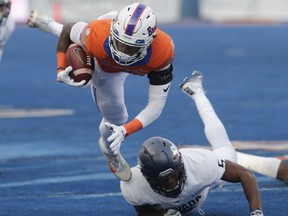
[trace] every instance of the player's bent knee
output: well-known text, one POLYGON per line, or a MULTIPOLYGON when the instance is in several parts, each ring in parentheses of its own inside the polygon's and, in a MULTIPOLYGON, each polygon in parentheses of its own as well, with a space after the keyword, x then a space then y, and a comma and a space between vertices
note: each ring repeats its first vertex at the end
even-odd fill
POLYGON ((128 114, 125 105, 118 103, 114 103, 109 104, 107 103, 103 103, 99 108, 103 116, 106 120, 107 121, 116 125, 122 125, 126 123, 128 119, 128 114))

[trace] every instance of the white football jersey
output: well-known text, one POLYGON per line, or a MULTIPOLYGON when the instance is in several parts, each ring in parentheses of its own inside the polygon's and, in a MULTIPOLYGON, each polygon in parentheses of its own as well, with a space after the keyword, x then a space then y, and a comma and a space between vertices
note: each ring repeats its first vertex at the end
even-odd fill
POLYGON ((142 174, 139 166, 134 167, 131 169, 132 173, 132 177, 130 181, 127 182, 121 181, 121 190, 124 197, 128 203, 134 206, 149 205, 154 206, 157 210, 165 212, 172 208, 182 212, 191 212, 198 209, 204 202, 210 189, 214 189, 223 183, 221 179, 225 170, 225 164, 223 160, 219 160, 213 152, 208 150, 195 148, 184 148, 179 150, 182 155, 187 178, 183 190, 179 196, 175 198, 166 197, 155 192, 152 189, 142 174))

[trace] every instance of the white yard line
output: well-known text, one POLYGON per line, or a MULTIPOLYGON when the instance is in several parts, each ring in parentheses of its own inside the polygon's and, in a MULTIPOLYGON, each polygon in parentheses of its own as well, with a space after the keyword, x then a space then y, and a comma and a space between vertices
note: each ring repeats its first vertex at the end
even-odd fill
POLYGON ((70 115, 74 115, 75 111, 74 110, 66 109, 51 109, 47 108, 37 109, 28 109, 14 108, 4 107, 0 107, 0 119, 19 118, 24 118, 43 117, 50 117, 57 116, 70 115))

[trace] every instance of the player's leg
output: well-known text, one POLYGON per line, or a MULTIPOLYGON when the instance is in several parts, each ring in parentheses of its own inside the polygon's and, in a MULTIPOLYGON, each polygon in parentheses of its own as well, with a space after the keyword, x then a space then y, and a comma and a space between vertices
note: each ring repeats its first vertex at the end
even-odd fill
POLYGON ((280 164, 278 169, 276 178, 286 183, 287 185, 288 183, 288 164, 284 161, 282 160, 280 164))
POLYGON ((110 151, 110 143, 106 140, 111 134, 110 129, 103 124, 107 121, 117 125, 121 125, 125 123, 128 119, 128 115, 124 99, 124 84, 125 80, 128 75, 127 73, 106 73, 102 71, 97 65, 92 78, 91 86, 92 94, 94 101, 103 117, 103 118, 99 126, 100 137, 99 140, 99 145, 106 158, 107 162, 110 167, 111 171, 120 179, 126 181, 130 179, 131 175, 130 167, 119 152, 116 156, 110 151))
POLYGON ((107 73, 102 71, 96 63, 94 72, 91 81, 91 87, 93 99, 104 119, 104 120, 116 125, 121 125, 125 123, 128 119, 128 115, 127 110, 125 105, 124 92, 124 83, 129 73, 119 72, 121 73, 107 73))
POLYGON ((195 71, 192 73, 192 77, 185 79, 180 86, 183 92, 189 96, 193 99, 195 103, 200 116, 204 124, 205 130, 204 128, 205 134, 213 149, 217 154, 221 155, 221 157, 227 159, 231 161, 236 162, 236 153, 234 148, 231 143, 225 128, 215 112, 212 105, 209 100, 206 96, 202 86, 202 82, 203 76, 201 72, 195 71))
POLYGON ((240 152, 237 152, 237 163, 246 168, 258 173, 269 177, 276 178, 286 183, 288 183, 288 167, 286 163, 280 159, 279 158, 271 157, 267 157, 257 156, 240 152))
POLYGON ((59 37, 61 33, 63 26, 63 24, 56 22, 53 18, 46 14, 40 13, 38 11, 34 10, 32 10, 29 17, 27 21, 28 26, 29 26, 32 28, 38 28, 43 31, 51 33, 59 37))

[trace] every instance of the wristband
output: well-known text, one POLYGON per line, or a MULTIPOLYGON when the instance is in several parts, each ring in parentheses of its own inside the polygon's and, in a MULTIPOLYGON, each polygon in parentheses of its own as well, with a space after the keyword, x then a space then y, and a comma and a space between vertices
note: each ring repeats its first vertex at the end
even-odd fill
POLYGON ((66 53, 64 52, 57 52, 57 65, 58 63, 57 72, 58 72, 63 70, 63 68, 65 69, 67 66, 66 57, 66 53))
POLYGON ((143 128, 142 124, 138 119, 134 119, 128 123, 124 125, 125 128, 127 133, 126 136, 131 134, 143 128))

